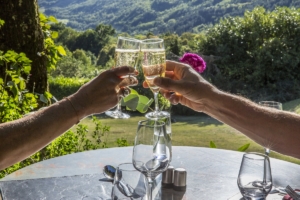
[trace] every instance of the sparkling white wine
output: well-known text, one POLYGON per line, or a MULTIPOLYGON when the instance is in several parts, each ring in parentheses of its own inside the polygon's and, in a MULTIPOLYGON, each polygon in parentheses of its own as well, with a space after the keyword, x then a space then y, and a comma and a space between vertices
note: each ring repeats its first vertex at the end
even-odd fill
POLYGON ((165 50, 163 49, 152 49, 150 50, 142 50, 143 52, 143 62, 142 66, 145 79, 148 84, 150 88, 153 92, 159 92, 159 87, 156 86, 153 82, 153 80, 157 77, 164 77, 165 75, 166 67, 165 54, 165 50))
POLYGON ((139 49, 135 50, 121 49, 116 49, 115 52, 115 67, 128 66, 130 66, 136 68, 138 61, 139 53, 139 49))

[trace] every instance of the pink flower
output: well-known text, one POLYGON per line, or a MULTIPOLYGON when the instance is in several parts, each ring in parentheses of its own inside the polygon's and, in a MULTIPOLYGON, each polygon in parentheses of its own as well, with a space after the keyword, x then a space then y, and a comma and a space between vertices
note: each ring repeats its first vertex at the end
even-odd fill
POLYGON ((199 56, 199 55, 192 53, 185 53, 180 59, 181 62, 184 63, 188 64, 196 71, 200 73, 202 73, 204 72, 206 68, 206 64, 202 57, 199 56))

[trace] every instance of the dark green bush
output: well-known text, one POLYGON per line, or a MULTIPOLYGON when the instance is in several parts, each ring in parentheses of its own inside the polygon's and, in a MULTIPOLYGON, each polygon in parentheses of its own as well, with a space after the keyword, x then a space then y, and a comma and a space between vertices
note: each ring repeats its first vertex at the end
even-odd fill
POLYGON ((206 38, 199 47, 199 51, 206 55, 213 55, 219 57, 215 62, 216 66, 216 70, 206 75, 209 80, 222 89, 230 92, 237 93, 255 100, 275 100, 283 102, 294 99, 299 98, 300 92, 300 50, 299 46, 300 42, 300 9, 281 8, 277 8, 272 12, 267 12, 264 8, 260 7, 250 12, 245 12, 244 17, 230 17, 223 20, 212 28, 207 31, 206 38))

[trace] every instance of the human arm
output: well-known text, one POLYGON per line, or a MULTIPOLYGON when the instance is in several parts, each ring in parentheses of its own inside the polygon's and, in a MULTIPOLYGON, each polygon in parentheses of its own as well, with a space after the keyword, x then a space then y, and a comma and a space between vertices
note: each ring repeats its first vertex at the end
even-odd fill
POLYGON ((136 84, 135 81, 131 82, 127 79, 121 79, 120 76, 132 73, 134 69, 129 67, 121 67, 110 70, 104 72, 83 86, 74 94, 42 110, 38 111, 33 114, 11 122, 0 124, 0 170, 26 158, 44 147, 57 137, 66 131, 81 119, 94 113, 101 113, 111 108, 117 104, 118 100, 118 93, 121 87, 125 87, 131 84, 136 84))
POLYGON ((300 116, 294 113, 265 108, 247 99, 221 91, 209 83, 205 80, 189 66, 181 63, 171 61, 167 61, 167 70, 166 74, 167 78, 158 78, 154 80, 155 84, 162 88, 162 94, 169 99, 172 104, 180 103, 200 112, 203 112, 236 129, 261 145, 266 146, 273 150, 283 154, 295 157, 300 159, 300 134, 298 133, 300 129, 300 116), (170 91, 174 92, 176 93, 170 93, 170 91))

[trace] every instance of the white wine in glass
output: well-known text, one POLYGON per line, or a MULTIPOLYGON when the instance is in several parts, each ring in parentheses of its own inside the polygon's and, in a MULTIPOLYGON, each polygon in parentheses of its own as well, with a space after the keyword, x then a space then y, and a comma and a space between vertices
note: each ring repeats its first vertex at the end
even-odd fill
POLYGON ((140 45, 143 58, 142 59, 142 67, 145 79, 145 80, 148 84, 154 95, 155 105, 155 111, 147 114, 146 115, 147 118, 159 117, 160 113, 158 102, 158 95, 160 88, 153 83, 154 79, 157 77, 163 77, 165 76, 166 66, 166 57, 165 52, 164 43, 163 39, 157 38, 153 38, 155 39, 148 39, 141 41, 140 45))
MULTIPOLYGON (((115 62, 115 66, 112 67, 114 68, 124 66, 130 66, 136 69, 138 62, 140 50, 140 41, 133 38, 119 37, 118 36, 118 40, 115 52, 115 58, 114 56, 115 62)), ((121 102, 122 98, 120 96, 116 109, 112 111, 106 111, 105 114, 113 118, 120 119, 127 119, 131 116, 121 111, 121 102)), ((135 76, 135 74, 124 76, 120 77, 126 79, 127 77, 134 78, 136 77, 129 77, 131 76, 135 76)))

